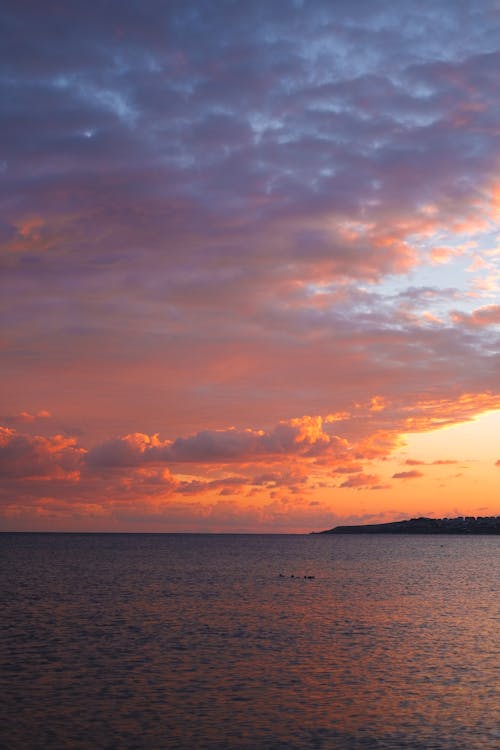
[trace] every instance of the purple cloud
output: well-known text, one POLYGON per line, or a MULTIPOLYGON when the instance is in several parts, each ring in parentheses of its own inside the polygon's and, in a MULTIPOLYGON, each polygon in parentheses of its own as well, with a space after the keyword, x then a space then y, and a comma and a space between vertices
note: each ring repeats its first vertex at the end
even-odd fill
POLYGON ((405 480, 419 478, 423 476, 423 473, 417 470, 408 470, 410 471, 405 471, 394 473, 391 478, 397 479, 401 479, 405 480))

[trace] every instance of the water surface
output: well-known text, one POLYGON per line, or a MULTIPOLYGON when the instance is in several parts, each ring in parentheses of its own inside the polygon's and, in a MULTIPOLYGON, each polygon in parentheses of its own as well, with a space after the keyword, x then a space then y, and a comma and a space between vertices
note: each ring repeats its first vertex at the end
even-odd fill
POLYGON ((56 749, 175 748, 179 750, 304 750, 308 749, 481 750, 500 747, 499 686, 499 539, 490 537, 218 535, 150 535, 0 534, 1 658, 0 746, 7 750, 56 749))

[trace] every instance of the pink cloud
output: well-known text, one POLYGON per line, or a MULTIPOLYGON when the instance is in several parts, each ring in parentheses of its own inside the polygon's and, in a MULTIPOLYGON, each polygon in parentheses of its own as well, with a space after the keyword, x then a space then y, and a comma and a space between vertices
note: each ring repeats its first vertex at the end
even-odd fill
POLYGON ((500 325, 500 305, 493 304, 478 308, 470 314, 461 313, 457 311, 451 312, 451 317, 454 323, 461 324, 473 327, 480 327, 492 325, 500 325))
POLYGON ((10 426, 21 424, 28 424, 43 420, 47 420, 51 418, 50 412, 46 410, 41 410, 33 414, 29 412, 23 411, 16 414, 0 416, 0 423, 10 426))

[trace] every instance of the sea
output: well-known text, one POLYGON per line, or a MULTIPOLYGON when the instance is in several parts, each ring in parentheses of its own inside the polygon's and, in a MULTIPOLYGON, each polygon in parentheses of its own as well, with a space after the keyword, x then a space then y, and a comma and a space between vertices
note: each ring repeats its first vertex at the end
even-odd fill
POLYGON ((0 533, 0 747, 4 750, 160 750, 164 748, 180 750, 492 750, 500 747, 500 664, 499 641, 500 538, 484 536, 109 534, 0 533))

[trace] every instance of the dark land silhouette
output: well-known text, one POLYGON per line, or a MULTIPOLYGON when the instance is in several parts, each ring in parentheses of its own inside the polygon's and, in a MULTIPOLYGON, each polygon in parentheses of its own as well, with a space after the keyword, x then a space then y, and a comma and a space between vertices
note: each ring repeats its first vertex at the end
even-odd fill
POLYGON ((367 534, 490 534, 500 534, 500 516, 476 517, 466 517, 436 519, 434 518, 422 517, 392 522, 375 524, 337 526, 331 529, 312 533, 329 534, 356 534, 360 533, 367 534))

